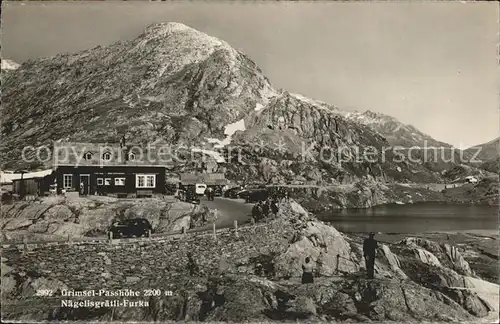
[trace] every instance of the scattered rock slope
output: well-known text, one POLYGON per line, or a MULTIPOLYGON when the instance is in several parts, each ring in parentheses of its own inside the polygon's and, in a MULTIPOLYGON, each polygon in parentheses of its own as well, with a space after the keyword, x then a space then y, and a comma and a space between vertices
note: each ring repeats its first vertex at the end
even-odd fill
POLYGON ((410 238, 392 245, 381 244, 376 261, 376 279, 370 280, 364 279, 364 264, 360 253, 362 241, 349 237, 314 219, 299 205, 293 202, 280 204, 280 211, 276 217, 252 226, 241 227, 238 232, 228 231, 218 233, 215 240, 211 234, 190 236, 170 241, 143 242, 139 244, 84 246, 67 245, 43 247, 25 254, 14 248, 5 250, 2 256, 2 284, 6 287, 2 294, 9 302, 3 312, 4 319, 58 320, 187 321, 249 321, 270 322, 291 320, 314 321, 354 321, 358 322, 387 321, 491 322, 498 318, 498 285, 480 280, 470 269, 458 250, 451 246, 410 238), (78 289, 119 289, 124 287, 139 290, 153 287, 174 292, 172 296, 137 298, 148 302, 147 307, 110 308, 102 307, 99 311, 82 313, 75 309, 59 307, 57 293, 53 303, 32 296, 35 289, 63 289, 67 287, 78 289), (306 256, 310 256, 317 271, 314 284, 300 285, 300 266, 306 256), (189 273, 187 252, 191 252, 198 269, 189 273), (30 308, 20 307, 29 303, 30 308))

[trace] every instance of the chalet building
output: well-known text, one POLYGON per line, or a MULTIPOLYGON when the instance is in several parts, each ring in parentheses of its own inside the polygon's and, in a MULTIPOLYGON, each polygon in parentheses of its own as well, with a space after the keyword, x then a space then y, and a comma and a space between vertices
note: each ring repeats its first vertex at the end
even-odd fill
POLYGON ((142 147, 121 144, 87 143, 65 143, 54 148, 53 164, 54 178, 57 187, 69 191, 79 191, 83 194, 111 194, 119 196, 151 196, 155 194, 165 194, 165 170, 173 167, 174 163, 166 156, 164 148, 152 146, 142 147))
MULTIPOLYGON (((23 173, 14 173, 10 174, 11 190, 13 193, 17 194, 21 197, 28 195, 33 196, 38 195, 42 195, 45 193, 50 191, 50 185, 54 182, 54 178, 52 174, 54 170, 42 170, 44 171, 39 171, 23 173)), ((2 179, 8 181, 8 178, 6 179, 2 179)))
POLYGON ((126 145, 123 141, 119 144, 97 143, 60 143, 54 146, 51 169, 39 172, 20 174, 2 174, 2 186, 7 180, 12 187, 12 191, 21 195, 47 195, 51 193, 56 193, 76 191, 84 195, 115 195, 119 197, 132 197, 151 196, 155 194, 167 194, 168 181, 165 174, 184 172, 183 180, 186 184, 204 183, 208 186, 223 186, 228 182, 221 171, 225 170, 225 160, 211 151, 199 150, 193 160, 173 161, 168 154, 168 148, 161 144, 156 146, 150 145, 144 147, 137 145, 126 145), (200 159, 203 155, 212 157, 209 159, 200 159))

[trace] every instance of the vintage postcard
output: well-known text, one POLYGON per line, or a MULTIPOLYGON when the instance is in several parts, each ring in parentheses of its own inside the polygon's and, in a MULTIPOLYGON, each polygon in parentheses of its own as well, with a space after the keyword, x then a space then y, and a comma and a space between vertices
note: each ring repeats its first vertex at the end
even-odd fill
POLYGON ((243 322, 247 323, 294 322, 499 322, 498 243, 499 135, 498 2, 473 2, 181 1, 6 1, 2 2, 1 65, 1 319, 5 323, 78 322, 243 322))

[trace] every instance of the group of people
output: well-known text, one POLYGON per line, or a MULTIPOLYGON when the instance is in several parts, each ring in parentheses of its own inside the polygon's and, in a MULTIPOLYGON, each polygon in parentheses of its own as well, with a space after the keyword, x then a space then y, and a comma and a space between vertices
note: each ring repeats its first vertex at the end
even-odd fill
POLYGON ((209 201, 213 201, 215 197, 215 191, 212 187, 208 187, 205 191, 206 196, 209 201))
MULTIPOLYGON (((375 233, 371 232, 368 238, 364 240, 363 245, 363 255, 365 260, 367 275, 367 279, 374 279, 374 269, 375 263, 376 251, 378 247, 377 241, 374 239, 375 233)), ((306 257, 302 266, 303 273, 302 276, 302 283, 305 284, 314 282, 314 267, 311 261, 311 257, 306 257)))
POLYGON ((263 201, 259 201, 253 206, 252 211, 252 222, 254 222, 262 219, 268 217, 271 213, 276 216, 279 210, 279 209, 277 200, 273 198, 267 198, 267 199, 263 201))

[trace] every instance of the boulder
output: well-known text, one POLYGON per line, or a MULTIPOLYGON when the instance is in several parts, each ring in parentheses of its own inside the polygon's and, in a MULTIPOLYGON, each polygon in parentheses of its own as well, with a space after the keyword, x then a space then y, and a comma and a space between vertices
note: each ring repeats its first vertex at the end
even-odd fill
POLYGON ((183 228, 187 230, 188 229, 190 228, 191 224, 191 216, 188 214, 187 214, 175 219, 169 226, 169 230, 174 232, 177 231, 181 231, 183 228))
POLYGON ((408 237, 400 242, 401 245, 405 245, 412 249, 414 249, 419 258, 425 263, 432 264, 437 266, 442 265, 451 268, 462 275, 473 276, 474 274, 467 262, 456 247, 445 243, 440 245, 438 243, 425 239, 412 237, 408 237), (425 249, 423 251, 419 248, 425 249))
POLYGON ((68 206, 64 205, 55 205, 50 208, 46 211, 44 215, 46 220, 56 220, 63 221, 72 218, 74 215, 72 211, 68 206))
POLYGON ((288 309, 288 313, 289 312, 293 313, 296 317, 297 318, 310 318, 308 317, 313 316, 317 315, 317 313, 316 306, 314 300, 310 297, 304 296, 300 296, 295 299, 295 300, 292 307, 288 309))
POLYGON ((344 272, 351 273, 359 270, 358 262, 352 253, 349 245, 338 231, 334 227, 315 221, 309 221, 304 224, 303 227, 296 236, 296 241, 291 243, 285 253, 276 257, 275 262, 276 275, 280 277, 300 276, 302 273, 302 265, 306 257, 310 257, 312 262, 316 263, 316 273, 321 276, 330 276, 340 272, 344 272))
POLYGON ((125 279, 126 283, 129 284, 134 284, 140 281, 140 278, 136 276, 127 276, 125 279))
POLYGON ((455 321, 461 321, 473 318, 464 309, 439 292, 430 290, 410 282, 398 282, 383 280, 359 280, 352 285, 349 289, 349 295, 355 295, 359 296, 356 304, 358 312, 365 315, 370 319, 379 321, 392 320, 402 321, 415 320, 419 321, 440 320, 440 316, 445 315, 451 318, 455 321))
POLYGON ((2 277, 7 275, 13 271, 13 268, 7 265, 5 262, 8 261, 6 258, 2 257, 1 260, 1 275, 2 277))
POLYGON ((326 304, 322 305, 322 313, 331 316, 335 318, 342 319, 353 317, 355 317, 357 313, 357 309, 354 300, 347 294, 342 292, 338 292, 338 293, 334 295, 332 299, 330 300, 326 304))
POLYGON ((459 251, 455 246, 451 246, 448 244, 443 244, 441 247, 443 248, 444 252, 449 259, 453 265, 453 269, 459 273, 465 275, 469 276, 473 275, 473 271, 471 269, 469 264, 463 257, 459 251))
POLYGON ((450 288, 448 289, 443 289, 443 293, 444 293, 449 297, 460 305, 471 314, 477 317, 483 317, 487 316, 490 311, 494 310, 491 305, 478 296, 478 294, 467 289, 450 288))
POLYGON ((309 215, 309 213, 299 204, 294 200, 292 198, 289 203, 290 212, 294 214, 299 216, 299 218, 302 217, 307 218, 309 215))
POLYGON ((437 253, 441 252, 441 249, 438 243, 425 239, 413 237, 407 237, 402 240, 399 244, 411 246, 418 246, 423 248, 433 253, 437 253))
POLYGON ((3 228, 3 230, 8 231, 21 230, 28 227, 34 223, 31 219, 21 218, 15 218, 8 221, 8 222, 3 228))
POLYGON ((464 281, 462 276, 453 270, 442 266, 434 266, 423 262, 413 254, 411 258, 406 257, 401 260, 401 268, 407 275, 410 278, 414 281, 424 286, 436 289, 441 289, 444 287, 464 287, 464 281))
POLYGON ((3 276, 3 274, 2 273, 1 284, 1 289, 2 295, 6 296, 12 292, 15 291, 17 284, 15 279, 11 276, 3 276))
POLYGON ((435 255, 428 251, 420 248, 416 248, 414 251, 417 258, 424 263, 427 264, 434 266, 440 267, 442 266, 440 262, 435 255))
POLYGON ((464 285, 467 289, 476 293, 481 299, 485 304, 489 305, 489 308, 492 313, 499 314, 500 294, 500 285, 493 283, 473 277, 463 276, 464 285))
POLYGON ((381 245, 382 258, 385 258, 389 266, 390 271, 394 273, 398 278, 403 279, 407 279, 408 277, 407 276, 401 268, 401 265, 398 257, 393 253, 392 252, 388 246, 384 244, 381 245))
POLYGON ((19 295, 25 298, 30 298, 34 296, 36 292, 43 289, 47 290, 51 290, 55 294, 59 290, 65 290, 69 289, 67 285, 57 279, 53 279, 44 277, 39 277, 37 278, 27 278, 27 280, 23 282, 19 290, 19 295))

